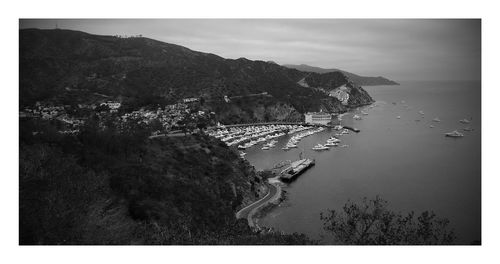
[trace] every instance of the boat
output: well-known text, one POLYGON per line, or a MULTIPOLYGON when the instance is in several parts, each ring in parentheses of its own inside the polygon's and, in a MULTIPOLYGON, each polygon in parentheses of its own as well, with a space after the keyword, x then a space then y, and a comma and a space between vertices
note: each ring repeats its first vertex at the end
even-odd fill
POLYGON ((467 124, 470 123, 470 120, 466 119, 459 120, 460 124, 461 123, 467 124))
POLYGON ((368 113, 363 111, 360 112, 364 115, 368 115, 368 113))
POLYGON ((270 147, 266 145, 262 147, 262 150, 269 150, 270 148, 270 147))
POLYGON ((441 122, 441 120, 437 117, 432 120, 434 122, 441 122))
POLYGON ((445 133, 445 136, 448 137, 462 137, 465 135, 461 133, 456 130, 453 131, 448 133, 445 133))
POLYGON ((286 146, 281 149, 283 150, 287 150, 291 149, 287 146, 286 146))
POLYGON ((361 117, 359 115, 355 115, 354 114, 353 119, 357 120, 361 120, 361 117))
POLYGON ((419 111, 419 114, 424 115, 424 112, 423 111, 419 111))
POLYGON ((340 142, 340 139, 337 138, 332 136, 333 137, 330 137, 327 141, 327 142, 331 142, 336 143, 340 142))
POLYGON ((433 125, 428 126, 431 128, 432 128, 436 127, 433 125))
POLYGON ((324 150, 328 150, 329 148, 329 147, 319 144, 318 144, 311 149, 313 150, 318 150, 316 151, 324 150))
POLYGON ((402 117, 398 116, 395 118, 399 119, 402 117))
POLYGON ((338 143, 331 142, 327 141, 324 145, 325 146, 338 146, 338 143))

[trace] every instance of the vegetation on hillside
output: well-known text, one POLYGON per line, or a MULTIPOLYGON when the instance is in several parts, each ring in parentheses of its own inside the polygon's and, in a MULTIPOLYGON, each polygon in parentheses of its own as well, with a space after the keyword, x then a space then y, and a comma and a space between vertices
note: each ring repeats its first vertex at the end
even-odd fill
MULTIPOLYGON (((70 103, 67 98, 77 98, 88 103, 94 101, 96 94, 133 105, 137 107, 165 105, 186 97, 200 97, 210 101, 219 102, 226 96, 238 96, 266 92, 271 96, 267 99, 274 105, 285 104, 294 108, 296 112, 301 113, 323 109, 330 111, 344 111, 348 109, 336 99, 329 96, 313 87, 327 85, 331 88, 347 83, 348 79, 340 72, 309 76, 311 88, 302 87, 297 82, 311 74, 262 61, 253 61, 242 58, 234 60, 222 58, 216 55, 193 51, 184 47, 141 37, 126 38, 94 35, 76 31, 64 30, 52 30, 24 29, 20 32, 20 107, 25 107, 39 101, 49 100, 58 103, 70 103)), ((372 101, 367 93, 358 93, 359 101, 365 104, 372 101)), ((253 100, 245 103, 251 108, 259 108, 253 100)), ((222 115, 218 108, 214 108, 217 115, 222 115)), ((354 101, 351 107, 360 106, 354 101)), ((355 90, 363 90, 360 86, 355 90)))
POLYGON ((261 179, 249 164, 219 141, 203 135, 194 134, 185 137, 148 140, 149 127, 138 127, 120 132, 112 127, 101 129, 90 120, 79 135, 60 135, 51 124, 42 120, 20 119, 20 206, 19 219, 20 244, 241 244, 299 244, 312 243, 305 236, 296 234, 284 235, 277 233, 258 234, 251 231, 245 220, 236 220, 235 211, 246 201, 252 200, 262 194, 261 179))
POLYGON ((424 211, 417 217, 413 211, 405 215, 391 211, 387 206, 388 202, 377 196, 375 199, 369 200, 365 198, 362 203, 358 204, 353 202, 346 203, 340 211, 330 210, 321 214, 321 218, 324 223, 324 230, 333 235, 336 243, 344 245, 423 245, 452 244, 456 237, 453 231, 449 226, 449 220, 437 217, 433 212, 424 211))

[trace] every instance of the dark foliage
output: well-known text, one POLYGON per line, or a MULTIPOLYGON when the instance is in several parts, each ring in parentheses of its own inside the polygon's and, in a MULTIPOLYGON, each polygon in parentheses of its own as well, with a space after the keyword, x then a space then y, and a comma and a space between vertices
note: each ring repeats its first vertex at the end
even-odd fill
POLYGON ((432 212, 425 211, 416 217, 414 212, 404 215, 392 211, 387 208, 387 202, 378 197, 371 200, 364 199, 362 204, 358 204, 351 202, 345 204, 342 211, 338 212, 333 210, 321 214, 321 218, 324 222, 324 229, 333 235, 336 243, 347 245, 422 245, 451 244, 455 239, 455 234, 449 227, 449 220, 445 219, 439 218, 432 212))
MULTIPOLYGON (((262 61, 253 61, 242 58, 235 60, 221 58, 215 55, 193 51, 186 48, 145 38, 123 38, 93 35, 78 31, 25 29, 20 31, 20 107, 31 105, 37 101, 50 100, 67 103, 67 98, 76 97, 89 101, 95 100, 95 94, 103 94, 115 99, 119 98, 133 108, 154 105, 163 105, 187 97, 200 97, 212 102, 220 102, 224 96, 236 96, 267 92, 271 97, 267 100, 275 104, 287 104, 300 113, 319 110, 322 106, 332 111, 345 111, 338 101, 315 89, 302 87, 296 83, 306 76, 312 86, 326 86, 330 88, 347 83, 348 79, 340 72, 323 74, 307 73, 262 61)), ((372 100, 361 92, 359 101, 368 103, 372 100)), ((252 109, 259 107, 258 102, 249 101, 245 103, 252 109)), ((225 114, 220 107, 213 107, 217 115, 225 114)), ((266 119, 275 120, 273 115, 269 114, 266 119)))
POLYGON ((262 234, 253 233, 244 221, 237 221, 234 214, 244 199, 255 199, 256 175, 252 168, 218 140, 195 134, 180 139, 172 138, 148 140, 148 127, 135 127, 120 133, 111 127, 105 129, 99 128, 91 118, 78 136, 67 136, 57 133, 48 122, 33 120, 23 120, 20 124, 20 244, 265 244, 298 244, 311 243, 304 235, 282 235, 278 233, 262 234))

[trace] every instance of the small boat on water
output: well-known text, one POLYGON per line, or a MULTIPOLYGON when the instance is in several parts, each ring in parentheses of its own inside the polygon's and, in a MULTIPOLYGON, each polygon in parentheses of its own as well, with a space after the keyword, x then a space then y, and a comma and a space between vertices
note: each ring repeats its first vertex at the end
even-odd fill
POLYGON ((338 143, 334 143, 334 142, 327 141, 324 145, 325 146, 338 146, 338 143))
POLYGON ((437 117, 432 120, 434 122, 441 122, 441 120, 437 117))
POLYGON ((271 148, 269 146, 265 145, 262 147, 262 150, 268 150, 271 148))
POLYGON ((362 111, 360 112, 364 115, 368 115, 368 113, 364 111, 362 111))
POLYGON ((464 118, 464 119, 458 121, 461 123, 466 124, 470 123, 470 120, 464 118))
POLYGON ((328 150, 329 148, 329 147, 319 144, 318 144, 312 148, 312 150, 316 150, 319 151, 324 150, 328 150))
POLYGON ((337 138, 332 136, 333 137, 331 137, 326 141, 329 142, 336 143, 340 142, 340 139, 337 138))
POLYGON ((433 125, 428 126, 431 128, 432 128, 436 127, 433 125))
POLYGON ((401 116, 398 116, 395 118, 400 119, 401 119, 401 116))
POLYGON ((344 128, 340 125, 336 125, 334 128, 334 129, 339 131, 343 129, 344 128))
POLYGON ((445 136, 448 137, 462 137, 465 135, 461 133, 456 130, 453 131, 448 133, 445 133, 445 136))
POLYGON ((419 111, 419 114, 424 115, 424 112, 423 111, 419 111))
POLYGON ((361 120, 361 117, 359 115, 355 115, 354 114, 353 119, 357 120, 361 120))

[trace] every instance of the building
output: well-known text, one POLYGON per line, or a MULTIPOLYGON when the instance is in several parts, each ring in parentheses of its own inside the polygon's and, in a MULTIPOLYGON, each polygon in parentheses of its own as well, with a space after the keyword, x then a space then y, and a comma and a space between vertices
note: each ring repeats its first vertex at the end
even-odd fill
POLYGON ((201 99, 197 98, 184 98, 183 101, 183 103, 190 103, 197 102, 201 99))
POLYGON ((332 116, 330 113, 326 113, 321 111, 319 112, 309 112, 305 114, 305 123, 310 124, 320 124, 325 125, 331 122, 332 120, 332 116))

